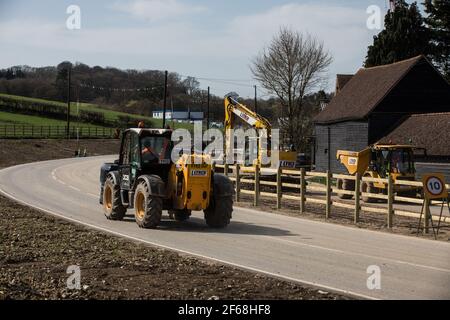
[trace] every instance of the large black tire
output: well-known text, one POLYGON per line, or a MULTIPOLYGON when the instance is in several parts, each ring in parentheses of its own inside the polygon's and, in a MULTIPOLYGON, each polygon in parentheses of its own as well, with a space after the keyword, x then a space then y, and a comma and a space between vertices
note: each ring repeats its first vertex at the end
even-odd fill
POLYGON ((208 208, 204 210, 204 215, 207 225, 212 228, 224 228, 229 224, 232 217, 233 205, 233 197, 234 189, 233 184, 229 178, 223 175, 219 174, 214 174, 214 180, 212 196, 211 195, 210 203, 208 208))
MULTIPOLYGON (((353 191, 354 189, 354 183, 352 184, 353 181, 349 180, 341 179, 337 179, 337 188, 340 190, 344 190, 353 191)), ((338 197, 341 199, 352 199, 353 196, 352 195, 344 194, 338 194, 338 197)))
POLYGON ((114 183, 114 179, 112 177, 108 177, 104 183, 103 196, 103 205, 104 213, 107 219, 112 220, 122 220, 125 216, 127 208, 123 206, 121 199, 120 192, 120 185, 114 183))
POLYGON ((169 210, 169 215, 173 216, 174 220, 181 222, 184 221, 188 220, 191 215, 191 210, 183 209, 185 210, 169 210))
POLYGON ((141 181, 138 185, 135 192, 134 206, 135 210, 135 220, 139 227, 144 228, 156 228, 161 221, 162 213, 162 208, 163 202, 161 197, 151 195, 149 187, 145 181, 141 181))
MULTIPOLYGON (((379 193, 379 192, 378 188, 374 187, 373 183, 363 181, 361 184, 361 193, 379 193)), ((373 203, 377 202, 377 198, 362 196, 361 198, 364 202, 369 203, 373 203)))

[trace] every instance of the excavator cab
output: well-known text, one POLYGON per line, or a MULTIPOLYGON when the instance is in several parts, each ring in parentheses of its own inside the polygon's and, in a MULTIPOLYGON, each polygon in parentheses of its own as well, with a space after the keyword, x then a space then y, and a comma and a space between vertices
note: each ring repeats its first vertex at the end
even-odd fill
POLYGON ((376 170, 381 177, 386 178, 389 174, 396 175, 408 175, 415 174, 415 168, 413 158, 413 154, 412 149, 408 147, 398 148, 380 148, 373 151, 372 160, 373 158, 376 165, 376 170))

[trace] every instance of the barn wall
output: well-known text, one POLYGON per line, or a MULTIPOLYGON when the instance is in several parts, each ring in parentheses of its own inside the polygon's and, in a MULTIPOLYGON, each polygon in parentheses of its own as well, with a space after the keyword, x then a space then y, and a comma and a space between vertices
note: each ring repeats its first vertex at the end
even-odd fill
POLYGON ((369 144, 373 144, 377 142, 382 138, 390 133, 404 121, 408 118, 408 115, 400 114, 375 113, 372 113, 369 118, 369 133, 368 140, 369 144))
POLYGON ((345 167, 336 160, 336 154, 337 150, 361 151, 368 146, 368 122, 343 122, 329 125, 316 125, 314 131, 316 140, 315 149, 315 163, 317 171, 324 171, 328 170, 328 159, 330 159, 330 170, 334 173, 346 173, 345 167), (328 127, 330 131, 330 142, 328 145, 328 127), (327 151, 329 147, 331 151, 327 151))

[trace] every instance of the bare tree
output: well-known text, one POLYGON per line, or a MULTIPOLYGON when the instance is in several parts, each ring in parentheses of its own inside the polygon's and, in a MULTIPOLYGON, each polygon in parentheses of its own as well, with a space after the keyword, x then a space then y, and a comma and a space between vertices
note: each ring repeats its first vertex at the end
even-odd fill
POLYGON ((305 134, 311 123, 306 123, 310 117, 304 117, 304 97, 320 86, 324 82, 327 69, 333 60, 330 53, 325 50, 322 42, 311 36, 303 34, 283 26, 267 47, 252 61, 251 70, 255 78, 264 88, 278 97, 282 107, 288 112, 283 112, 284 117, 280 119, 281 128, 287 135, 289 140, 299 152, 304 148, 305 134))

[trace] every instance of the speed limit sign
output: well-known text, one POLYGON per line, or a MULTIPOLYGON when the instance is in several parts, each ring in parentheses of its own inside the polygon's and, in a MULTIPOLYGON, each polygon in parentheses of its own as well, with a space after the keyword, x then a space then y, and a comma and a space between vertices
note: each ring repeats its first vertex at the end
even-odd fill
POLYGON ((424 194, 427 199, 442 199, 448 197, 448 192, 446 188, 444 175, 436 173, 434 174, 427 174, 423 176, 422 180, 424 188, 424 194))

